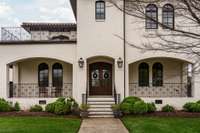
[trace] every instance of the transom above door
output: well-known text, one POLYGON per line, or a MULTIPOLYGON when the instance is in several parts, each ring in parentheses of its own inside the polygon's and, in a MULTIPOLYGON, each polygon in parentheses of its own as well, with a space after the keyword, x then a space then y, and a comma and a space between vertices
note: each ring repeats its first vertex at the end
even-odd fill
POLYGON ((94 63, 89 65, 89 95, 112 95, 112 64, 101 62, 97 62, 99 63, 94 63))

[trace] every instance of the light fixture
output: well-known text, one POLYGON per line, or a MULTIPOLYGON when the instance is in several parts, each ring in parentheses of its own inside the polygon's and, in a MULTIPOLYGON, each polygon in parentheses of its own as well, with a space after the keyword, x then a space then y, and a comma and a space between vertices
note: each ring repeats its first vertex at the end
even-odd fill
POLYGON ((80 68, 83 68, 84 66, 84 62, 83 58, 80 58, 78 62, 80 68))
POLYGON ((123 66, 123 61, 121 57, 119 57, 117 61, 118 67, 118 68, 122 68, 123 66))

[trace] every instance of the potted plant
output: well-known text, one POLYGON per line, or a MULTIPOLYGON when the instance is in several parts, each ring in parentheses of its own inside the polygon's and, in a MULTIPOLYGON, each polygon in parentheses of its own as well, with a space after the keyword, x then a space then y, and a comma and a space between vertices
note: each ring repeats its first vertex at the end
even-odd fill
POLYGON ((81 104, 80 107, 80 116, 83 118, 88 118, 88 113, 89 105, 85 104, 81 104))
POLYGON ((115 118, 118 118, 122 117, 122 111, 120 109, 120 105, 118 104, 114 104, 116 105, 112 105, 112 107, 113 113, 115 118))

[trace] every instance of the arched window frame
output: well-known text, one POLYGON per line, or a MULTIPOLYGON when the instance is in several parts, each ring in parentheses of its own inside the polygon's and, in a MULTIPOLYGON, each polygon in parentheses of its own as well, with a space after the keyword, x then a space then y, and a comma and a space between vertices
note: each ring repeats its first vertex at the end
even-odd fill
POLYGON ((62 87, 63 85, 63 68, 62 64, 58 63, 55 63, 52 67, 52 83, 53 87, 62 87), (56 74, 55 72, 56 70, 56 74), (59 75, 58 73, 59 71, 59 75))
POLYGON ((170 28, 174 29, 175 25, 175 17, 174 6, 170 4, 165 4, 162 9, 162 20, 164 27, 163 28, 165 29, 170 28), (171 22, 170 20, 171 18, 171 22))
POLYGON ((163 86, 163 65, 161 63, 157 62, 156 64, 155 62, 152 68, 152 78, 153 86, 157 87, 162 86, 163 86))
POLYGON ((140 64, 138 69, 139 75, 138 73, 139 85, 140 87, 149 86, 149 65, 148 64, 143 62, 143 63, 140 64))
POLYGON ((146 6, 146 29, 158 29, 158 7, 154 4, 150 4, 146 6))
POLYGON ((105 20, 106 10, 106 6, 105 8, 106 4, 105 6, 105 1, 101 0, 97 0, 99 1, 96 1, 95 6, 95 16, 96 20, 105 20))
POLYGON ((39 87, 48 87, 49 85, 49 68, 48 64, 44 63, 42 63, 38 65, 38 83, 39 87))

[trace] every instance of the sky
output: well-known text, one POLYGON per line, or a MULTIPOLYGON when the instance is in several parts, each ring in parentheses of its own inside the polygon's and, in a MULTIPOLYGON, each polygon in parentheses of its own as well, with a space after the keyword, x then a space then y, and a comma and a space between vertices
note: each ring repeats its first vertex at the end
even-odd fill
POLYGON ((62 22, 66 23, 75 22, 75 21, 69 0, 0 0, 0 27, 9 27, 20 26, 22 22, 62 22))

